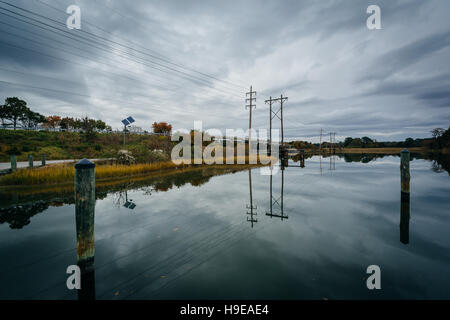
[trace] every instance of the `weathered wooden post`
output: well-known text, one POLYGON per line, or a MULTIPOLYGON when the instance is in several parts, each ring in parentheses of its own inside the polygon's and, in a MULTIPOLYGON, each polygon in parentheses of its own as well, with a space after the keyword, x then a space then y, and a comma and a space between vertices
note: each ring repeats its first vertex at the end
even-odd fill
POLYGON ((75 165, 75 204, 76 220, 77 242, 77 255, 78 265, 81 271, 81 288, 78 292, 78 296, 80 300, 91 300, 95 299, 95 279, 94 256, 94 227, 95 205, 95 164, 85 158, 75 165))
POLYGON ((404 244, 409 244, 409 232, 410 210, 410 154, 408 150, 405 149, 400 152, 401 162, 400 166, 401 174, 401 205, 400 228, 400 241, 404 244))
POLYGON ((28 156, 29 168, 33 168, 33 155, 29 154, 28 156))
POLYGON ((44 166, 46 165, 46 159, 45 154, 42 154, 41 158, 42 164, 41 162, 42 166, 44 166))
POLYGON ((405 150, 402 150, 400 154, 401 160, 400 168, 401 172, 401 196, 402 202, 406 201, 406 199, 409 203, 410 193, 410 154, 408 150, 404 149, 405 150))
POLYGON ((11 155, 11 171, 13 171, 17 170, 17 164, 16 155, 11 155))

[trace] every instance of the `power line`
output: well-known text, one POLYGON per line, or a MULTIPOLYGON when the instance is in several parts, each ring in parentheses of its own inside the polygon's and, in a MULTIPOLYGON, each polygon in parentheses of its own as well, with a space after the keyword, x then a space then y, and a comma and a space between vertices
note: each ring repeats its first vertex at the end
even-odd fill
MULTIPOLYGON (((140 53, 165 62, 173 65, 177 64, 172 63, 171 61, 160 58, 160 57, 149 54, 147 52, 143 52, 122 44, 118 42, 105 38, 90 32, 84 30, 80 30, 80 33, 81 32, 94 37, 105 41, 108 42, 116 44, 120 46, 140 53)), ((13 5, 7 2, 3 1, 0 0, 0 2, 4 3, 18 9, 32 14, 45 19, 56 23, 65 27, 65 24, 59 21, 45 16, 29 10, 13 5)), ((215 78, 213 78, 219 81, 223 81, 221 79, 215 78)), ((185 68, 183 66, 179 65, 176 66, 183 68, 185 68)), ((176 72, 181 72, 183 71, 176 70, 176 72)), ((210 77, 209 75, 204 74, 205 76, 210 77)), ((64 30, 67 34, 71 32, 68 32, 64 30)), ((170 67, 165 66, 164 67, 168 68, 170 67)), ((192 71, 196 72, 198 71, 194 70, 192 71)))
MULTIPOLYGON (((172 62, 166 59, 163 59, 157 56, 149 54, 149 53, 141 51, 120 43, 100 36, 90 32, 84 30, 80 30, 80 32, 84 33, 107 42, 115 44, 120 46, 124 48, 130 49, 153 58, 178 67, 181 68, 186 69, 186 68, 180 65, 172 63, 172 62)), ((26 12, 45 19, 56 23, 65 27, 65 24, 61 22, 56 20, 37 13, 30 10, 25 9, 7 2, 0 0, 0 2, 26 12)), ((195 77, 187 73, 159 63, 152 61, 152 63, 176 72, 195 78, 195 77)), ((207 77, 214 79, 218 81, 225 81, 215 77, 202 73, 192 69, 187 69, 189 70, 200 74, 207 77)), ((4 8, 1 9, 5 10, 20 15, 20 14, 4 8)), ((66 34, 67 33, 71 33, 64 30, 66 34)), ((197 78, 201 81, 203 79, 197 78)), ((33 19, 28 17, 26 18, 33 19)))
MULTIPOLYGON (((120 50, 120 52, 124 53, 136 58, 167 68, 176 74, 180 77, 184 78, 193 82, 202 82, 202 84, 207 86, 212 89, 220 91, 218 88, 213 87, 210 83, 203 79, 197 78, 184 72, 163 65, 150 60, 135 56, 126 51, 120 50)), ((62 30, 56 27, 43 22, 33 18, 26 16, 16 12, 0 7, 0 9, 4 10, 17 15, 31 20, 56 30, 72 36, 73 34, 65 30, 62 30)), ((118 56, 125 58, 149 67, 156 70, 166 73, 167 71, 158 68, 152 65, 149 65, 140 61, 135 60, 116 53, 112 53, 118 56)), ((79 39, 75 39, 72 37, 65 36, 65 37, 82 43, 84 42, 79 40, 81 39, 85 41, 92 42, 95 44, 99 44, 100 43, 97 41, 77 35, 79 39)), ((31 24, 27 21, 24 21, 13 16, 0 12, 2 14, 20 21, 31 24)), ((111 53, 110 51, 104 48, 96 46, 98 48, 107 52, 111 53)), ((43 29, 52 32, 56 32, 40 27, 43 29)), ((49 20, 56 21, 51 18, 45 18, 49 20)), ((228 94, 232 92, 227 90, 228 94)), ((93 45, 89 43, 89 46, 93 45)), ((62 23, 55 21, 60 24, 62 23)), ((61 36, 60 34, 57 35, 61 36)), ((100 44, 105 45, 101 43, 100 44)))
MULTIPOLYGON (((7 71, 5 72, 10 72, 20 74, 27 76, 37 77, 44 78, 51 80, 53 80, 59 82, 71 83, 73 84, 80 85, 80 83, 73 81, 68 80, 66 79, 56 78, 48 76, 35 74, 31 73, 23 72, 17 70, 13 70, 0 67, 0 70, 7 71)), ((123 92, 114 90, 115 93, 130 94, 130 92, 123 92)), ((153 96, 148 96, 140 95, 138 96, 149 98, 156 98, 153 96)))
MULTIPOLYGON (((62 51, 81 58, 90 60, 97 63, 110 67, 123 70, 126 72, 130 73, 129 69, 126 69, 103 62, 95 60, 79 54, 74 53, 69 50, 66 50, 62 48, 57 48, 50 45, 46 45, 46 47, 54 48, 54 49, 62 51)), ((42 55, 53 58, 54 59, 61 60, 67 63, 72 64, 77 64, 88 68, 92 67, 81 63, 57 57, 40 52, 35 50, 13 45, 11 44, 0 41, 0 43, 3 43, 12 47, 15 47, 27 51, 35 52, 42 55)), ((37 41, 2 30, 0 32, 12 35, 15 37, 21 38, 31 42, 37 43, 40 45, 44 45, 37 41)), ((131 80, 149 84, 155 86, 155 84, 145 82, 136 78, 132 78, 118 74, 106 71, 101 72, 106 72, 131 79, 131 80)), ((176 88, 171 88, 163 87, 159 85, 156 85, 160 89, 175 91, 178 89, 176 88)), ((66 43, 60 41, 54 40, 64 44, 66 43)), ((0 22, 1 23, 5 24, 7 23, 0 22)), ((152 79, 155 80, 157 79, 152 79)))
MULTIPOLYGON (((2 44, 15 48, 23 50, 27 52, 31 52, 44 56, 57 60, 59 60, 72 65, 75 64, 88 68, 92 68, 91 66, 75 61, 73 61, 66 59, 47 54, 36 50, 23 47, 15 45, 2 41, 0 41, 2 44)), ((155 85, 150 83, 143 81, 137 78, 133 78, 128 76, 116 73, 110 71, 98 70, 103 73, 112 74, 121 77, 126 78, 133 81, 137 81, 151 85, 155 85)), ((109 67, 110 65, 105 64, 109 67)), ((128 70, 123 69, 123 70, 128 71, 128 70)))
MULTIPOLYGON (((246 87, 242 84, 237 85, 237 84, 221 79, 219 79, 213 76, 204 73, 184 66, 174 63, 169 60, 165 60, 161 58, 158 59, 160 59, 167 62, 179 67, 184 68, 187 70, 193 71, 216 80, 221 81, 240 88, 242 89, 246 87)), ((100 4, 102 5, 122 16, 133 21, 135 24, 136 20, 136 19, 124 15, 119 11, 115 10, 115 9, 110 7, 103 3, 100 4)), ((145 47, 138 45, 141 47, 145 49, 145 50, 149 50, 154 52, 156 52, 145 47)), ((102 30, 106 33, 107 33, 111 34, 112 33, 102 30)), ((38 0, 35 1, 43 2, 44 1, 38 0)), ((92 23, 89 24, 93 25, 92 23)), ((159 57, 154 57, 157 58, 159 57)))
MULTIPOLYGON (((79 93, 72 92, 61 90, 46 88, 31 85, 16 83, 0 80, 0 83, 13 86, 29 88, 59 93, 67 94, 84 97, 88 98, 99 99, 106 101, 113 102, 121 103, 123 106, 123 103, 127 104, 131 103, 128 101, 112 99, 107 99, 100 97, 93 96, 79 93)), ((159 111, 168 111, 172 112, 166 108, 161 109, 151 105, 150 109, 151 109, 159 111)), ((173 112, 182 114, 190 113, 191 114, 195 114, 192 112, 186 111, 182 110, 184 111, 173 111, 173 112)), ((195 115, 199 115, 196 112, 195 115)))

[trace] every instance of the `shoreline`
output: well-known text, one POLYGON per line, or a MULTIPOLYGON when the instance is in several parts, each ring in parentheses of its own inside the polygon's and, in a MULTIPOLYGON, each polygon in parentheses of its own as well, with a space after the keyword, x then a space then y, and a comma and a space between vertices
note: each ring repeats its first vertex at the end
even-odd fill
MULTIPOLYGON (((171 161, 151 164, 119 165, 99 165, 96 169, 96 181, 97 185, 112 184, 120 183, 127 180, 140 179, 144 179, 167 175, 192 171, 202 169, 236 170, 260 167, 265 165, 259 162, 255 164, 249 164, 246 158, 246 163, 242 164, 205 164, 175 164, 171 161)), ((75 169, 64 164, 45 167, 40 167, 32 169, 20 169, 13 173, 0 177, 0 191, 7 189, 30 189, 38 187, 43 187, 47 190, 62 187, 73 188, 73 183, 75 169)))
MULTIPOLYGON (((221 165, 198 165, 174 170, 170 169, 166 170, 156 171, 150 173, 132 177, 126 176, 110 179, 102 179, 96 181, 96 193, 100 194, 116 190, 122 190, 125 186, 127 187, 132 185, 136 186, 159 181, 175 179, 179 175, 184 175, 199 174, 203 177, 211 176, 212 177, 231 174, 261 167, 261 165, 256 165, 229 165, 225 166, 221 165)), ((12 203, 24 201, 26 198, 28 202, 35 197, 39 197, 43 195, 56 195, 60 198, 72 197, 74 190, 74 184, 67 182, 63 184, 41 185, 20 185, 0 186, 0 193, 6 202, 12 201, 12 203)))
POLYGON ((338 149, 337 148, 336 153, 349 154, 400 154, 401 151, 405 149, 412 153, 422 153, 431 152, 431 150, 428 150, 422 147, 414 147, 410 148, 398 147, 390 147, 388 148, 346 148, 338 149))

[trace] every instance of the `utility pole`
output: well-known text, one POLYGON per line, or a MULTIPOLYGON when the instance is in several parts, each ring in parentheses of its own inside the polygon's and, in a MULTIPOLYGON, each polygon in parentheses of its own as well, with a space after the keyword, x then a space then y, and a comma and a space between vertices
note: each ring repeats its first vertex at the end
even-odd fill
POLYGON ((322 140, 322 136, 323 130, 321 127, 320 132, 320 137, 319 150, 321 153, 322 140))
POLYGON ((335 135, 336 137, 336 132, 333 132, 333 153, 335 153, 336 149, 336 142, 335 135))
POLYGON ((269 132, 269 147, 268 145, 270 151, 268 152, 271 152, 272 144, 272 121, 274 117, 273 115, 272 117, 272 105, 274 101, 271 96, 270 96, 269 100, 265 100, 266 105, 268 102, 270 107, 269 112, 270 125, 269 132))
POLYGON ((328 133, 330 134, 330 143, 329 150, 331 154, 332 152, 332 132, 328 133))
POLYGON ((249 98, 246 98, 246 104, 248 101, 250 105, 246 105, 246 108, 249 108, 249 138, 248 136, 249 144, 249 153, 250 151, 251 132, 252 122, 252 110, 254 106, 256 109, 256 105, 253 105, 253 102, 256 101, 256 93, 257 92, 252 90, 252 86, 250 86, 250 91, 246 93, 246 97, 249 95, 249 98))
POLYGON ((126 141, 126 125, 124 125, 124 129, 123 134, 124 132, 123 137, 123 148, 125 151, 126 147, 125 149, 126 141))
MULTIPOLYGON (((272 99, 270 96, 270 99, 265 101, 265 102, 270 104, 270 132, 272 128, 272 119, 276 117, 280 118, 281 124, 281 147, 283 150, 284 136, 283 115, 283 103, 288 100, 288 97, 284 97, 281 94, 280 98, 272 99), (280 109, 277 110, 279 111, 274 112, 272 108, 272 104, 275 102, 279 102, 278 101, 280 102, 280 109), (280 117, 278 114, 280 111, 280 117)), ((270 133, 270 141, 272 144, 272 139, 271 132, 270 133)))
POLYGON ((283 99, 283 95, 281 94, 280 100, 281 118, 281 136, 282 134, 281 140, 281 144, 283 147, 284 149, 284 134, 283 117, 283 102, 288 99, 287 97, 283 99))

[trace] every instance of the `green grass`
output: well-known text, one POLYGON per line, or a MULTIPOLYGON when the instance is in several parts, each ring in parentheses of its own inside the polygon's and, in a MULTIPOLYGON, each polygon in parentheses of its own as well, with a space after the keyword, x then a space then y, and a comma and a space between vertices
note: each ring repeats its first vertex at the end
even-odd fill
MULTIPOLYGON (((123 135, 120 133, 97 133, 95 137, 89 141, 86 140, 83 134, 75 132, 54 132, 42 131, 8 130, 0 129, 0 162, 6 162, 10 161, 10 155, 16 155, 18 161, 27 161, 29 153, 33 155, 35 159, 40 159, 41 155, 45 154, 47 160, 64 159, 101 158, 109 158, 117 156, 117 151, 123 148, 123 135)), ((126 139, 127 141, 127 149, 131 151, 136 158, 138 162, 151 162, 165 160, 152 153, 152 149, 162 149, 167 154, 169 154, 172 144, 169 137, 165 136, 152 136, 146 135, 128 134, 126 139)))

